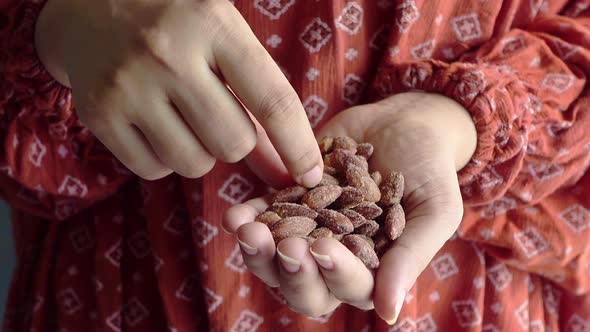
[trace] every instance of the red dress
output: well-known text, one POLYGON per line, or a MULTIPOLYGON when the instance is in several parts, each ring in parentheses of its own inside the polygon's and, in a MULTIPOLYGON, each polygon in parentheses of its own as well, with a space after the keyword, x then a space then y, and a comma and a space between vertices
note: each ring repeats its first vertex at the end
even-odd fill
POLYGON ((173 175, 155 182, 143 181, 129 173, 75 117, 70 91, 53 80, 36 57, 33 39, 34 26, 43 0, 0 0, 0 193, 12 205, 18 263, 4 321, 4 331, 347 331, 590 331, 590 107, 587 77, 590 73, 590 2, 554 0, 473 1, 459 0, 321 0, 235 0, 235 4, 300 95, 313 127, 319 128, 338 110, 413 89, 442 93, 460 102, 472 115, 478 131, 478 147, 472 161, 459 173, 466 210, 460 229, 439 252, 412 288, 397 324, 390 328, 374 314, 343 305, 325 318, 308 319, 289 310, 280 294, 257 281, 245 268, 236 243, 220 231, 220 216, 226 207, 267 191, 242 164, 220 165, 199 181, 173 175))

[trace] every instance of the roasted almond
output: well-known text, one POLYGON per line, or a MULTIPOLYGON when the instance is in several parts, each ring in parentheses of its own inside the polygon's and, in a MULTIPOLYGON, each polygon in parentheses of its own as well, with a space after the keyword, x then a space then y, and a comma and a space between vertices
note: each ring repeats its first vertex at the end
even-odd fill
POLYGON ((308 189, 302 186, 296 185, 297 186, 288 187, 281 190, 275 193, 272 199, 272 203, 279 202, 290 202, 292 203, 299 202, 305 193, 307 193, 308 189))
POLYGON ((365 200, 372 202, 377 202, 381 199, 381 194, 379 188, 368 173, 364 170, 351 164, 348 168, 346 172, 346 178, 349 185, 358 189, 363 193, 365 200))
POLYGON ((295 236, 299 237, 303 237, 307 236, 310 232, 314 230, 317 224, 314 220, 307 217, 295 216, 297 217, 288 217, 280 220, 274 224, 271 230, 273 237, 277 243, 282 240, 286 238, 295 236))
POLYGON ((375 171, 370 174, 371 177, 378 187, 381 184, 382 180, 382 176, 380 172, 379 171, 375 171))
POLYGON ((336 149, 329 155, 331 160, 332 166, 336 168, 337 172, 341 174, 345 174, 348 168, 353 165, 359 167, 364 170, 368 172, 368 164, 367 160, 361 157, 355 155, 352 151, 340 149, 336 149))
POLYGON ((337 170, 333 167, 325 164, 324 167, 324 173, 328 174, 333 176, 337 174, 337 170))
POLYGON ((269 228, 272 228, 273 225, 281 219, 282 219, 278 214, 272 211, 265 211, 257 216, 255 219, 256 222, 260 222, 264 224, 269 228))
POLYGON ((333 140, 333 148, 334 150, 339 149, 351 151, 352 153, 356 153, 357 151, 357 142, 353 139, 349 137, 345 136, 341 136, 343 137, 335 137, 333 140))
POLYGON ((346 234, 333 234, 333 238, 339 241, 341 241, 345 235, 346 234))
POLYGON ((354 229, 352 222, 344 215, 336 211, 327 209, 319 209, 318 212, 317 223, 321 226, 330 229, 333 233, 338 234, 346 234, 351 233, 354 229))
POLYGON ((374 244, 375 242, 375 248, 374 246, 375 251, 378 256, 379 257, 385 253, 391 246, 393 243, 384 232, 380 231, 373 237, 374 244))
POLYGON ((367 219, 374 219, 378 217, 382 214, 383 210, 373 202, 367 202, 365 201, 358 206, 352 209, 354 211, 358 213, 367 219))
POLYGON ((356 228, 363 224, 367 221, 367 219, 357 212, 349 209, 343 209, 337 211, 344 215, 352 222, 352 223, 355 228, 356 228))
POLYGON ((354 231, 355 234, 361 234, 370 237, 374 236, 379 230, 380 226, 376 221, 372 220, 367 220, 365 223, 355 228, 354 231))
POLYGON ((384 206, 390 206, 396 204, 400 202, 403 196, 404 188, 404 178, 401 173, 393 171, 388 174, 383 180, 379 187, 380 187, 381 195, 380 203, 384 206))
POLYGON ((333 147, 334 139, 335 138, 328 136, 324 136, 326 137, 322 137, 319 142, 319 147, 322 154, 327 154, 331 152, 333 147))
POLYGON ((340 196, 335 202, 335 206, 343 209, 347 209, 355 207, 362 203, 364 196, 363 192, 359 188, 348 186, 343 188, 342 194, 340 196))
POLYGON ((312 209, 322 209, 333 203, 340 196, 342 192, 342 187, 335 185, 326 185, 324 186, 316 187, 305 194, 302 199, 302 202, 312 209))
POLYGON ((357 145, 357 150, 356 154, 366 159, 367 160, 371 157, 374 151, 374 146, 370 143, 362 143, 357 145))
POLYGON ((313 210, 306 206, 294 203, 273 203, 268 210, 276 213, 282 218, 298 216, 309 217, 307 218, 315 219, 318 214, 313 210))
POLYGON ((385 233, 391 240, 395 240, 401 235, 405 227, 406 222, 405 217, 405 212, 400 204, 395 204, 389 208, 386 214, 384 223, 385 229, 385 233))
POLYGON ((333 236, 333 232, 328 228, 324 227, 320 227, 315 229, 309 234, 309 237, 315 238, 315 239, 331 237, 333 236))
POLYGON ((361 234, 354 234, 360 237, 369 243, 373 249, 375 248, 375 244, 372 238, 361 234))
POLYGON ((340 184, 338 179, 337 179, 333 176, 329 174, 324 172, 322 176, 322 178, 318 186, 333 185, 338 185, 340 184))
POLYGON ((357 257, 364 263, 367 268, 373 269, 379 267, 379 260, 375 252, 370 243, 366 241, 364 237, 355 234, 345 235, 341 242, 357 257))

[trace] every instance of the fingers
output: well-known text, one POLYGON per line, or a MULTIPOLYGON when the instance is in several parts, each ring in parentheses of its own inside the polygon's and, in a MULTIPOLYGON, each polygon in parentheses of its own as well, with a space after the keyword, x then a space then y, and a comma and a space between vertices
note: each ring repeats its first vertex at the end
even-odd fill
POLYGON ((264 128, 285 165, 298 183, 310 187, 315 186, 321 179, 323 165, 319 149, 305 111, 296 93, 282 73, 280 69, 256 38, 244 20, 236 20, 232 31, 214 46, 214 54, 220 71, 238 97, 252 113, 264 128))
POLYGON ((123 119, 116 117, 111 118, 104 118, 85 121, 85 125, 92 127, 93 133, 130 171, 147 180, 155 180, 166 176, 173 172, 170 168, 163 164, 156 155, 150 145, 140 131, 131 124, 123 119))
POLYGON ((434 256, 452 234, 461 219, 460 213, 440 213, 441 209, 425 203, 425 207, 412 213, 416 216, 408 215, 407 225, 401 237, 397 239, 391 249, 382 256, 380 262, 380 267, 377 273, 374 301, 376 313, 390 324, 395 323, 401 309, 405 296, 421 273, 427 266, 434 256))
POLYGON ((318 269, 316 264, 309 251, 309 247, 306 240, 302 238, 287 238, 279 243, 277 250, 277 259, 279 263, 279 282, 281 286, 281 290, 290 307, 294 310, 308 316, 317 317, 328 313, 334 310, 341 302, 336 299, 330 292, 325 283, 318 269))
POLYGON ((185 177, 194 178, 201 177, 210 171, 215 164, 215 160, 201 144, 183 120, 164 98, 159 98, 155 97, 149 105, 153 109, 146 109, 145 111, 148 115, 134 116, 132 120, 144 134, 158 156, 162 161, 177 173, 185 177))
POLYGON ((223 85, 215 74, 203 63, 202 69, 194 69, 193 75, 183 75, 182 80, 183 84, 175 84, 171 92, 173 102, 177 106, 183 117, 203 144, 213 156, 230 163, 236 162, 244 158, 256 145, 257 135, 254 125, 246 113, 230 91, 223 85))
POLYGON ((254 222, 256 216, 265 210, 269 206, 268 201, 264 198, 255 198, 242 204, 234 205, 225 211, 222 221, 222 229, 229 234, 234 234, 242 225, 254 222))
POLYGON ((329 238, 324 238, 316 240, 311 246, 310 251, 320 268, 324 280, 327 286, 335 297, 339 300, 364 310, 368 310, 373 308, 372 296, 374 285, 374 278, 372 272, 366 268, 364 264, 341 243, 335 239, 329 238))
POLYGON ((253 120, 256 126, 258 136, 256 145, 254 149, 245 159, 246 163, 252 171, 254 173, 264 182, 275 188, 279 188, 286 187, 293 184, 293 181, 279 155, 270 141, 266 133, 259 123, 254 118, 253 120))
POLYGON ((275 251, 275 246, 273 238, 269 229, 264 224, 256 222, 253 222, 240 226, 237 232, 237 239, 243 255, 243 259, 245 264, 251 272, 268 285, 272 287, 279 287, 279 274, 277 266, 274 261, 275 251))

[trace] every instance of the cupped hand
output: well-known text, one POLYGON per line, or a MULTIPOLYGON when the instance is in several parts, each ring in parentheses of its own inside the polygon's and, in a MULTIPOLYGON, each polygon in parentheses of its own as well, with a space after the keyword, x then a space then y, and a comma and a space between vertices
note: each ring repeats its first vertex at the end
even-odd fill
POLYGON ((462 107, 446 97, 422 93, 405 93, 388 98, 378 103, 354 107, 339 114, 328 123, 318 136, 349 136, 360 142, 371 142, 375 147, 370 166, 371 170, 379 170, 384 174, 389 170, 401 171, 405 177, 405 192, 402 204, 405 210, 407 222, 404 232, 381 258, 379 270, 371 271, 345 247, 333 238, 318 239, 309 246, 303 238, 291 238, 281 241, 276 248, 271 233, 265 225, 253 221, 254 217, 269 205, 262 197, 231 208, 225 214, 223 226, 228 232, 237 234, 246 265, 256 276, 269 285, 280 288, 292 309, 309 316, 328 314, 343 302, 365 310, 374 308, 381 317, 392 325, 396 320, 406 294, 437 252, 456 230, 462 217, 462 202, 456 172, 468 162, 476 146, 476 132, 470 117, 462 107))
POLYGON ((199 177, 209 172, 217 159, 230 162, 241 160, 257 148, 252 155, 258 164, 268 158, 275 167, 261 166, 253 170, 264 177, 269 171, 284 175, 288 172, 302 185, 312 186, 319 182, 323 165, 311 127, 297 95, 277 65, 259 42, 244 19, 229 1, 208 0, 200 1, 185 0, 173 1, 116 0, 102 1, 50 0, 44 8, 37 25, 36 36, 37 51, 49 71, 62 83, 71 87, 78 117, 131 171, 147 179, 158 179, 174 171, 186 177, 199 177), (245 111, 242 104, 252 113, 245 111))

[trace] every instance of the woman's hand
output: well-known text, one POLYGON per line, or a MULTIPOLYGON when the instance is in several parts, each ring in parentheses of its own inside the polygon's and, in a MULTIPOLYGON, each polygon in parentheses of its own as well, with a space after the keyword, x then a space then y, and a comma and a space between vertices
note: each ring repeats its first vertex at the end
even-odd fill
MULTIPOLYGON (((323 166, 320 153, 304 110, 296 94, 276 64, 262 46, 240 14, 229 1, 207 0, 200 1, 188 0, 107 0, 103 1, 49 0, 38 21, 36 41, 37 50, 46 67, 62 84, 71 86, 79 118, 130 170, 147 179, 158 179, 174 171, 186 177, 199 177, 209 172, 217 159, 232 163, 242 159, 258 145, 262 155, 280 157, 289 172, 301 184, 312 186, 319 182, 323 166), (252 119, 242 107, 242 102, 251 113, 252 119)), ((277 166, 279 172, 286 171, 284 166, 277 166)))
POLYGON ((469 115, 461 106, 446 97, 422 93, 406 93, 394 96, 375 104, 354 107, 341 113, 330 122, 320 135, 340 136, 347 135, 360 142, 371 142, 375 148, 369 168, 380 170, 384 174, 389 170, 401 171, 405 177, 405 193, 402 203, 406 212, 407 225, 403 234, 381 258, 381 265, 375 273, 369 270, 341 243, 331 238, 318 239, 310 247, 303 238, 290 238, 282 241, 276 249, 270 232, 266 226, 254 221, 255 215, 268 207, 263 199, 255 199, 227 210, 223 226, 228 232, 236 233, 242 249, 245 263, 254 274, 271 286, 280 287, 291 308, 306 315, 315 316, 328 313, 344 302, 362 309, 375 308, 380 316, 391 324, 396 320, 406 294, 431 259, 455 231, 461 221, 463 208, 456 172, 468 162, 476 146, 476 131, 469 115))

